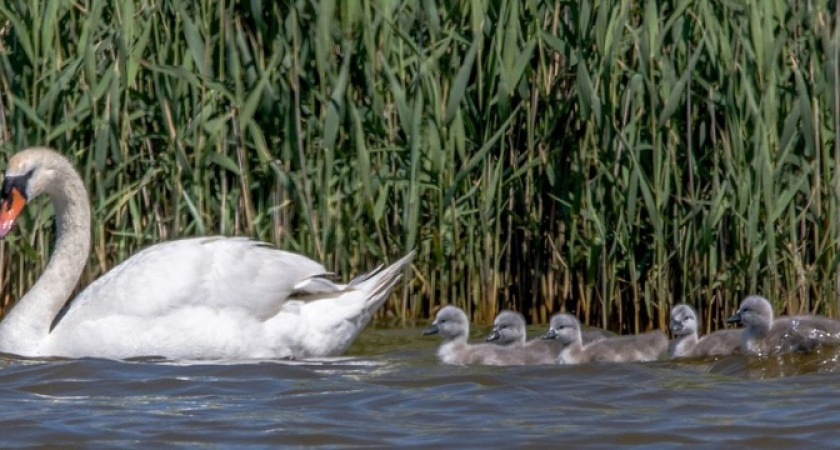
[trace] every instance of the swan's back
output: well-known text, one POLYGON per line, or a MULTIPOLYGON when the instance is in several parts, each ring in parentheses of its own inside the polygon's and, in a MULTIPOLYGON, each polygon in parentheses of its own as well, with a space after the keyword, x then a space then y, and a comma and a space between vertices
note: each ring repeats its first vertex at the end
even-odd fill
POLYGON ((303 256, 271 248, 261 243, 244 238, 208 237, 170 241, 147 248, 121 264, 86 288, 56 321, 44 352, 48 354, 71 356, 99 355, 104 357, 159 356, 181 359, 224 359, 332 356, 344 353, 387 296, 412 254, 383 270, 365 275, 347 285, 333 283, 324 277, 327 273, 322 265, 303 256))
POLYGON ((328 274, 321 264, 303 256, 269 247, 262 243, 245 238, 203 237, 165 242, 146 248, 105 274, 90 285, 73 300, 64 317, 57 325, 57 329, 88 320, 95 320, 107 315, 123 315, 135 317, 161 317, 177 309, 197 307, 219 310, 239 310, 259 320, 267 320, 278 313, 283 303, 296 289, 297 285, 306 285, 309 280, 328 274))

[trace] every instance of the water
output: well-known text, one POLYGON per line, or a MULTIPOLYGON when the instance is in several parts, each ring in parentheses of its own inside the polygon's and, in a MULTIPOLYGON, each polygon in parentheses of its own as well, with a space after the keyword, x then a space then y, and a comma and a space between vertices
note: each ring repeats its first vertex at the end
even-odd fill
POLYGON ((229 364, 88 360, 34 361, 0 357, 0 446, 33 445, 148 447, 159 444, 180 447, 214 444, 220 446, 315 446, 349 447, 400 446, 471 448, 504 448, 553 444, 570 448, 630 446, 665 448, 691 446, 709 448, 835 446, 840 438, 840 364, 834 354, 772 358, 732 357, 718 360, 581 366, 455 367, 438 365, 433 354, 440 340, 433 336, 421 337, 421 329, 367 329, 346 357, 308 361, 281 361, 229 364))

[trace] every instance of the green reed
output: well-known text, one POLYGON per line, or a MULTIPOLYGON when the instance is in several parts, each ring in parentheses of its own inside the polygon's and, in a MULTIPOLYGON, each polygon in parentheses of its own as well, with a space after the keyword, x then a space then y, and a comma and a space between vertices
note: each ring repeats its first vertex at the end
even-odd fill
MULTIPOLYGON (((838 84, 838 2, 742 1, 437 1, 283 2, 140 0, 123 2, 10 0, 0 5, 0 160, 31 144, 57 147, 77 163, 89 188, 95 216, 94 249, 81 287, 140 248, 165 239, 215 233, 252 236, 313 257, 345 278, 417 248, 412 280, 397 291, 379 318, 404 322, 427 317, 441 304, 453 303, 471 310, 478 321, 489 321, 501 307, 521 310, 534 322, 544 322, 552 312, 570 309, 589 323, 627 332, 665 326, 670 304, 688 301, 699 308, 707 329, 717 328, 746 293, 763 293, 789 312, 814 311, 837 315, 840 286, 837 249, 840 230, 840 94, 838 84)), ((1 247, 4 303, 20 298, 43 269, 52 241, 52 212, 43 204, 29 208, 23 221, 1 247)))

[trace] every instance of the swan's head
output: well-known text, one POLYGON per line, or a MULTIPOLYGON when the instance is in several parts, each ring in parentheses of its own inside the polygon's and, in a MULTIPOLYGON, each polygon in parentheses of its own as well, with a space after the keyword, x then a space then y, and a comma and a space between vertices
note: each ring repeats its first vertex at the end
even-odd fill
POLYGON ((675 336, 682 336, 694 334, 697 332, 697 320, 695 312, 691 306, 685 304, 681 304, 672 308, 670 316, 670 328, 675 336))
POLYGON ((526 324, 523 316, 517 312, 508 310, 504 310, 499 313, 494 322, 494 326, 492 331, 485 341, 497 341, 501 344, 508 344, 516 342, 524 342, 526 338, 526 324))
POLYGON ((450 305, 443 308, 438 312, 435 319, 431 325, 424 330, 424 335, 439 334, 447 339, 458 338, 462 337, 467 338, 469 331, 469 322, 465 313, 459 308, 450 305))
POLYGON ((580 323, 576 317, 565 313, 553 315, 550 321, 550 330, 541 338, 544 340, 557 340, 566 346, 575 342, 582 342, 580 323))
POLYGON ((772 307, 769 301, 763 297, 756 295, 747 297, 743 300, 736 314, 731 317, 726 321, 729 323, 739 323, 749 328, 753 327, 762 328, 768 328, 773 321, 773 312, 772 307))
POLYGON ((17 153, 10 159, 7 165, 0 194, 0 238, 4 237, 11 229, 28 201, 33 198, 43 193, 53 194, 59 183, 55 182, 59 176, 69 170, 73 170, 71 164, 62 156, 52 150, 44 148, 30 148, 17 153))

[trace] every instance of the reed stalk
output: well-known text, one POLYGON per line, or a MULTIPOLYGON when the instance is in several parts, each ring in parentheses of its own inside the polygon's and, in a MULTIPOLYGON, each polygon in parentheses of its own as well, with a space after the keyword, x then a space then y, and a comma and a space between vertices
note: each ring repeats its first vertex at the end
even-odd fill
MULTIPOLYGON (((428 318, 441 304, 459 304, 485 324, 502 308, 517 308, 535 323, 560 310, 574 311, 589 324, 631 333, 664 326, 671 304, 685 301, 698 307, 707 329, 718 329, 744 295, 761 292, 785 311, 838 314, 840 213, 840 116, 838 3, 827 1, 525 1, 298 1, 294 2, 139 0, 121 2, 8 0, 0 4, 0 161, 32 144, 56 147, 77 164, 89 189, 94 212, 94 248, 80 288, 142 247, 167 239, 206 234, 246 235, 311 256, 346 279, 417 248, 412 276, 378 315, 387 324, 428 318)), ((53 242, 52 211, 44 203, 28 208, 23 220, 0 249, 4 305, 22 296, 42 270, 53 242)))

